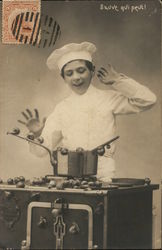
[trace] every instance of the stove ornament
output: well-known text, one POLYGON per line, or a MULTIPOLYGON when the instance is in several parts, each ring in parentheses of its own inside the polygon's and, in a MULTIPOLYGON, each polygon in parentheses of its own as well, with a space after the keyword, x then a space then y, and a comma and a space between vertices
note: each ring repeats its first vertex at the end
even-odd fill
POLYGON ((69 233, 74 235, 75 234, 79 233, 80 231, 80 229, 77 223, 73 222, 69 229, 69 233))
POLYGON ((45 228, 47 225, 47 219, 45 217, 41 216, 40 215, 40 219, 38 223, 37 224, 38 227, 41 228, 45 228))

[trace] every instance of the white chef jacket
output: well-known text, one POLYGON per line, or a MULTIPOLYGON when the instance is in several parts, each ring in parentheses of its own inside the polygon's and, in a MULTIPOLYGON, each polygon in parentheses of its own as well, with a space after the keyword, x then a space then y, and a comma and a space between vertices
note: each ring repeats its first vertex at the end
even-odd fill
MULTIPOLYGON (((116 136, 116 124, 115 119, 117 114, 126 114, 137 113, 145 110, 151 107, 156 101, 156 96, 146 87, 138 83, 134 80, 122 74, 120 76, 113 85, 113 90, 101 90, 96 88, 91 84, 85 94, 81 95, 72 92, 71 95, 56 105, 54 112, 49 116, 43 129, 42 136, 44 139, 44 144, 48 147, 52 149, 52 136, 54 131, 61 131, 62 137, 62 145, 70 150, 74 150, 78 147, 82 147, 86 150, 90 150, 102 144, 116 136)), ((115 143, 112 143, 110 149, 105 152, 104 156, 100 156, 98 160, 98 177, 104 180, 109 180, 115 175, 115 163, 113 157, 115 150, 115 143)))

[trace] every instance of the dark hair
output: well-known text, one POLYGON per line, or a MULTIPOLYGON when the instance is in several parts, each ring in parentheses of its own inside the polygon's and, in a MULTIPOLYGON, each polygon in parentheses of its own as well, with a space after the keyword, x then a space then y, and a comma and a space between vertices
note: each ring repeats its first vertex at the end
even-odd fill
MULTIPOLYGON (((89 70, 89 71, 93 71, 94 72, 95 71, 95 67, 92 62, 91 62, 87 60, 79 59, 77 60, 72 60, 75 61, 84 61, 85 63, 85 64, 89 70)), ((63 68, 61 70, 61 75, 64 79, 64 69, 68 63, 73 62, 71 61, 69 62, 63 66, 63 68)))

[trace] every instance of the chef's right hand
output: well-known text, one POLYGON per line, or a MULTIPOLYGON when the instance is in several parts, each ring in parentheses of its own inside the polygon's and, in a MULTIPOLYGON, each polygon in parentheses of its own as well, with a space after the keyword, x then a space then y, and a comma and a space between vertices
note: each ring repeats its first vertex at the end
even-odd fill
POLYGON ((25 122, 21 120, 18 120, 18 122, 24 125, 28 128, 29 132, 33 133, 34 137, 36 138, 40 136, 45 125, 46 120, 45 116, 41 122, 39 118, 39 113, 37 109, 34 109, 35 116, 34 114, 34 117, 31 111, 32 110, 26 109, 26 111, 25 112, 22 112, 22 114, 26 121, 25 122))

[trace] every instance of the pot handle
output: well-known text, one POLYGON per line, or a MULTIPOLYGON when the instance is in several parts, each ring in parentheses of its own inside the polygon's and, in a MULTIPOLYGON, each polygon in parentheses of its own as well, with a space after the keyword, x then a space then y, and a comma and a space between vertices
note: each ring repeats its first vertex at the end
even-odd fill
POLYGON ((91 150, 93 151, 97 150, 99 147, 103 147, 107 145, 110 145, 111 143, 119 138, 119 136, 117 136, 115 137, 101 145, 100 145, 93 149, 91 150))
POLYGON ((53 167, 56 163, 56 158, 55 160, 54 155, 51 150, 47 147, 39 143, 35 142, 35 141, 21 136, 17 134, 15 134, 11 132, 7 132, 7 135, 12 135, 16 137, 24 140, 34 144, 43 148, 48 152, 50 157, 50 161, 53 167))

